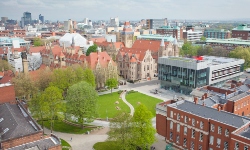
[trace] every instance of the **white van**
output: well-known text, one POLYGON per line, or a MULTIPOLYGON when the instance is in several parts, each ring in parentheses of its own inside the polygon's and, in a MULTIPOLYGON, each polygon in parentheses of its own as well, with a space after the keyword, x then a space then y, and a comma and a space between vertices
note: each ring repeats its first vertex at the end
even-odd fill
POLYGON ((248 73, 250 73, 250 68, 247 68, 245 71, 248 73))

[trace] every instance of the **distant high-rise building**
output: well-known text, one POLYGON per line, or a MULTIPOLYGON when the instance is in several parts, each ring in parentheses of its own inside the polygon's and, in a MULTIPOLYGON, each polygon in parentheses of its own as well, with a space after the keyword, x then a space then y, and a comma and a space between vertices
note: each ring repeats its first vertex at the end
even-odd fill
POLYGON ((69 21, 64 21, 64 30, 65 30, 69 31, 70 29, 70 25, 73 29, 73 23, 71 19, 67 20, 69 21))
POLYGON ((1 17, 1 21, 2 23, 6 23, 6 22, 8 19, 8 17, 1 17))
POLYGON ((110 18, 110 26, 115 27, 119 27, 119 18, 117 17, 113 18, 110 18))
POLYGON ((147 29, 156 29, 162 27, 162 26, 166 26, 167 24, 167 18, 163 19, 147 19, 146 21, 147 29))
POLYGON ((44 15, 43 17, 40 13, 39 17, 39 21, 40 19, 41 23, 44 23, 44 15))
POLYGON ((88 25, 89 21, 89 19, 88 18, 84 18, 83 24, 84 23, 86 25, 88 25))
POLYGON ((23 27, 28 24, 31 24, 32 22, 31 13, 29 12, 25 12, 24 11, 23 16, 21 19, 21 26, 23 27))

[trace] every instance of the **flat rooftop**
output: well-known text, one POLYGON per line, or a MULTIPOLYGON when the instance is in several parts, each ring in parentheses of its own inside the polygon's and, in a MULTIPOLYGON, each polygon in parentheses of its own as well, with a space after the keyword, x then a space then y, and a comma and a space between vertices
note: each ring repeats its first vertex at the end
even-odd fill
POLYGON ((206 43, 213 43, 228 44, 233 44, 246 45, 250 45, 250 40, 243 40, 236 38, 223 39, 211 38, 207 38, 206 41, 206 43))
POLYGON ((250 117, 249 119, 247 118, 223 111, 219 111, 216 109, 200 105, 194 103, 189 101, 183 100, 167 106, 171 107, 176 108, 176 109, 184 111, 194 115, 199 116, 203 118, 210 119, 232 126, 238 128, 249 122, 250 122, 250 117))
POLYGON ((154 34, 147 34, 145 35, 139 35, 138 34, 137 39, 151 39, 162 40, 163 39, 165 41, 173 41, 176 39, 171 36, 162 35, 154 34))

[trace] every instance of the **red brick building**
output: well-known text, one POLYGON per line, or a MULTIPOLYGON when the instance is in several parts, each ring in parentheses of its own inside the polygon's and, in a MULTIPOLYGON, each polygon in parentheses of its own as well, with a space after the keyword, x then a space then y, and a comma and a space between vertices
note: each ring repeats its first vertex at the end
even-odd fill
POLYGON ((230 113, 225 111, 221 111, 219 106, 217 109, 203 105, 196 104, 188 101, 183 100, 172 104, 158 104, 156 108, 156 123, 157 133, 165 137, 167 143, 173 143, 174 147, 183 150, 183 149, 196 150, 215 150, 219 149, 228 150, 249 150, 250 146, 250 119, 230 113))
POLYGON ((0 149, 3 150, 22 150, 26 149, 57 150, 61 150, 61 143, 60 139, 56 136, 55 135, 45 136, 43 135, 43 131, 41 128, 33 119, 22 105, 21 103, 17 102, 17 104, 12 104, 8 103, 0 104, 0 134, 1 132, 0 149))
POLYGON ((232 29, 232 38, 240 38, 244 40, 250 40, 250 28, 248 28, 246 24, 242 24, 240 25, 236 28, 232 29))
POLYGON ((168 26, 163 26, 161 27, 156 29, 156 33, 162 35, 170 35, 179 40, 183 39, 183 28, 168 26))
POLYGON ((8 102, 11 103, 15 103, 16 101, 14 86, 15 85, 12 85, 8 83, 9 84, 0 84, 0 94, 1 92, 0 97, 0 104, 8 102))

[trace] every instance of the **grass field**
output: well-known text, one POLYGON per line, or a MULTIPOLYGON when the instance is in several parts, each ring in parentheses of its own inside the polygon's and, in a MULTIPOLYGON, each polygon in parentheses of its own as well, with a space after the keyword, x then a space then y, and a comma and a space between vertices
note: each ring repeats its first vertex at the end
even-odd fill
POLYGON ((121 110, 127 112, 130 112, 130 110, 128 106, 118 97, 121 95, 116 92, 115 92, 111 94, 100 95, 98 98, 98 114, 99 114, 98 118, 106 119, 107 115, 108 117, 109 118, 113 118, 116 113, 121 110), (121 109, 119 110, 117 110, 116 107, 117 106, 121 109), (115 104, 116 101, 120 102, 118 103, 120 104, 115 104))
POLYGON ((149 96, 146 95, 138 92, 133 92, 135 93, 130 93, 126 95, 126 99, 135 109, 138 105, 138 102, 140 102, 140 103, 145 105, 151 112, 154 117, 156 115, 156 111, 155 108, 157 103, 163 102, 162 100, 149 96))
MULTIPOLYGON (((55 120, 54 123, 53 131, 61 132, 65 133, 80 134, 87 133, 85 132, 92 130, 89 128, 85 128, 83 129, 79 127, 77 127, 67 124, 60 120, 55 120)), ((48 129, 50 130, 50 122, 48 121, 44 121, 44 126, 48 129)), ((41 124, 42 122, 40 121, 37 123, 41 124)))
MULTIPOLYGON (((71 147, 71 145, 69 143, 62 139, 60 139, 61 141, 61 145, 64 146, 71 147)), ((62 150, 70 150, 67 148, 62 148, 62 150)))
POLYGON ((119 150, 119 146, 115 145, 114 142, 110 141, 105 141, 107 142, 98 142, 95 144, 94 144, 93 148, 96 150, 119 150))

